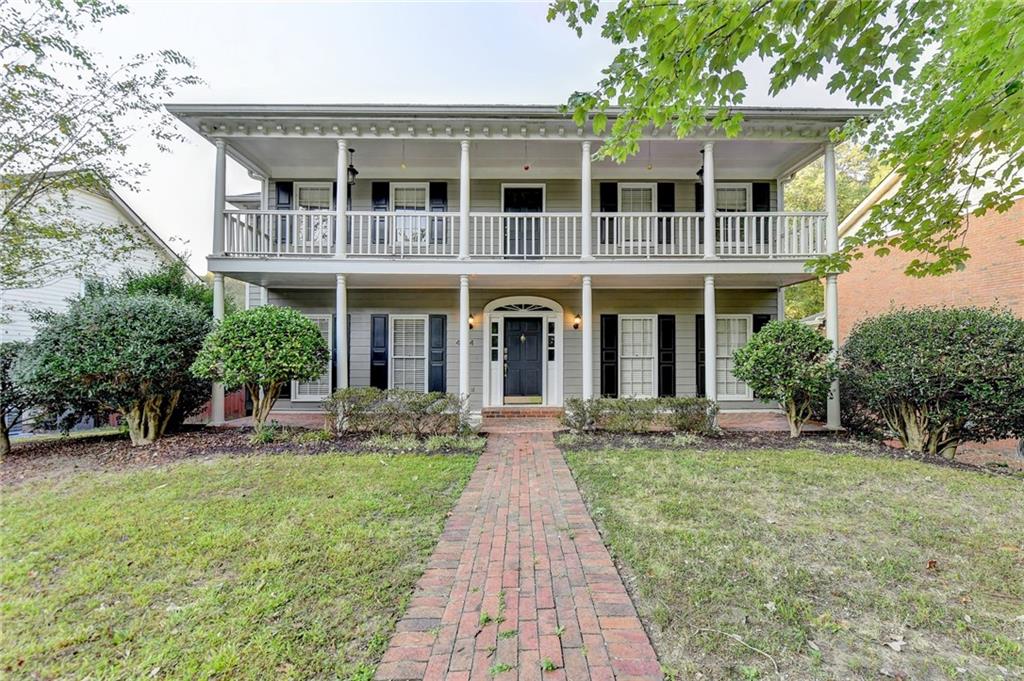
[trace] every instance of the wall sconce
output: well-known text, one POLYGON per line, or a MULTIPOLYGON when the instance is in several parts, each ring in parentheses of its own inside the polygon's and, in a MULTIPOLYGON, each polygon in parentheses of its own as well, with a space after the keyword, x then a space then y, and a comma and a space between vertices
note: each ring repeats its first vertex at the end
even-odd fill
POLYGON ((468 319, 468 325, 471 330, 475 328, 475 322, 474 318, 471 314, 468 319))
POLYGON ((581 319, 580 315, 576 315, 573 321, 572 328, 575 330, 579 330, 581 325, 581 319))

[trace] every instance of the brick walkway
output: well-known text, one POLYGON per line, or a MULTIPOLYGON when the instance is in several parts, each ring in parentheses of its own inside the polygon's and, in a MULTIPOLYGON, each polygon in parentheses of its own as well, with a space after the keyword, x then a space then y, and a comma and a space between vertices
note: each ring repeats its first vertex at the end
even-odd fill
POLYGON ((523 426, 491 428, 488 446, 450 519, 377 672, 377 680, 444 679, 540 679, 649 681, 662 678, 656 657, 630 599, 589 514, 561 453, 556 449, 550 432, 520 432, 523 426), (551 662, 554 671, 542 671, 541 662, 551 662))

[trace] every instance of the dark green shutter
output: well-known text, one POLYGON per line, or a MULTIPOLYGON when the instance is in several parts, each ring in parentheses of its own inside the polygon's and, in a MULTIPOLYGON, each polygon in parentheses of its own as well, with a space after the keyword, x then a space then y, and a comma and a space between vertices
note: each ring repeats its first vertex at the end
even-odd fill
MULTIPOLYGON (((390 206, 390 183, 385 181, 376 181, 371 183, 371 200, 372 210, 378 212, 385 212, 389 210, 390 206)), ((372 242, 377 244, 386 243, 387 237, 387 224, 384 218, 374 219, 371 238, 372 242)))
POLYGON ((446 392, 446 372, 447 338, 446 325, 447 315, 429 315, 429 351, 428 392, 446 392))
MULTIPOLYGON (((613 213, 618 211, 618 187, 616 182, 601 182, 599 185, 599 212, 604 213, 613 213)), ((615 219, 605 217, 600 219, 599 228, 599 239, 601 244, 613 243, 615 240, 614 227, 615 229, 615 219)))
POLYGON ((601 314, 600 319, 600 394, 604 397, 618 397, 618 316, 613 314, 601 314))
POLYGON ((377 388, 388 389, 388 314, 375 314, 371 316, 370 363, 370 385, 377 388))
POLYGON ((275 205, 278 210, 288 210, 292 208, 293 194, 293 182, 289 181, 275 181, 276 195, 276 200, 275 205))
POLYGON ((704 314, 697 314, 695 319, 696 339, 696 390, 697 396, 702 397, 706 396, 705 365, 705 345, 704 314))
POLYGON ((675 379, 676 359, 676 339, 675 334, 676 320, 674 315, 658 315, 657 320, 658 346, 658 397, 671 397, 676 395, 675 379))
MULTIPOLYGON (((429 210, 432 212, 447 212, 448 208, 448 186, 447 182, 429 182, 428 193, 429 210)), ((431 218, 428 237, 429 243, 434 244, 444 243, 445 239, 445 224, 443 218, 431 218)))
MULTIPOLYGON (((656 210, 660 213, 671 213, 675 212, 675 183, 671 182, 661 182, 657 184, 657 205, 656 210)), ((673 239, 672 218, 658 218, 658 233, 657 238, 659 244, 671 244, 673 239)))
MULTIPOLYGON (((754 212, 769 212, 771 209, 770 198, 771 184, 766 182, 754 182, 752 185, 752 200, 751 204, 754 212)), ((769 218, 765 217, 756 217, 751 220, 754 228, 754 242, 760 244, 767 244, 770 240, 770 235, 769 218)))
POLYGON ((753 333, 757 333, 769 322, 773 320, 773 315, 767 314, 753 314, 752 327, 753 333))

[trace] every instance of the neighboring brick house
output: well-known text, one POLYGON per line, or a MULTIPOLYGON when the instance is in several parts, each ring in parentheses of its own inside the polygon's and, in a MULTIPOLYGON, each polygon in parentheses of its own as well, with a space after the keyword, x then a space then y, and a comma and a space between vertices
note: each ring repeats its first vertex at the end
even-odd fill
MULTIPOLYGON (((852 262, 851 270, 839 276, 839 334, 842 343, 856 324, 865 319, 901 307, 940 306, 998 306, 1010 309, 1016 316, 1024 318, 1024 247, 1017 242, 1024 238, 1024 199, 1020 199, 1005 213, 990 212, 980 217, 969 217, 970 223, 964 242, 971 255, 964 270, 937 277, 914 278, 903 273, 915 254, 895 251, 881 258, 867 253, 864 258, 852 262)), ((899 190, 900 177, 892 173, 839 225, 840 239, 855 233, 867 219, 873 206, 899 190)), ((989 444, 986 450, 1013 451, 1015 441, 1005 440, 989 444)))
MULTIPOLYGON (((839 339, 844 340, 855 325, 864 319, 900 307, 936 306, 997 305, 1008 308, 1024 319, 1024 248, 1016 242, 1024 238, 1024 199, 1020 199, 1009 211, 968 218, 971 223, 964 242, 971 255, 964 270, 938 277, 914 278, 903 273, 915 254, 894 251, 884 257, 876 257, 868 253, 863 259, 854 261, 850 271, 839 276, 839 339)), ((866 220, 872 207, 898 190, 901 178, 892 173, 838 226, 840 239, 855 233, 866 220)))

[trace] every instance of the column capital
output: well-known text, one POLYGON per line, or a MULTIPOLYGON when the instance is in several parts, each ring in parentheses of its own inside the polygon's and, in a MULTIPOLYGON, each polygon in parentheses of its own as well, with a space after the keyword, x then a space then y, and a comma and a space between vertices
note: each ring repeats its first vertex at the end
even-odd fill
POLYGON ((469 284, 469 275, 460 275, 459 279, 460 283, 460 286, 468 286, 469 284))
POLYGON ((592 286, 592 277, 589 275, 583 275, 582 278, 582 284, 585 286, 592 286))
POLYGON ((468 152, 469 150, 470 144, 470 140, 468 139, 463 139, 461 140, 460 141, 460 146, 462 150, 468 152))
POLYGON ((703 145, 703 149, 708 150, 710 150, 714 148, 715 144, 715 142, 711 141, 705 141, 703 145))
POLYGON ((340 138, 336 140, 339 151, 347 151, 347 140, 344 138, 340 138))
POLYGON ((715 282, 715 278, 714 275, 706 274, 708 275, 704 275, 704 282, 705 286, 709 285, 713 286, 715 282))
POLYGON ((591 141, 589 140, 582 140, 581 145, 583 150, 588 152, 591 148, 591 141))
POLYGON ((344 285, 346 282, 346 275, 341 273, 337 273, 339 274, 336 274, 336 283, 340 285, 344 285))
POLYGON ((219 150, 226 148, 226 141, 222 138, 215 138, 214 143, 215 147, 219 150))
POLYGON ((223 282, 225 276, 221 273, 213 273, 213 281, 216 282, 223 282))

